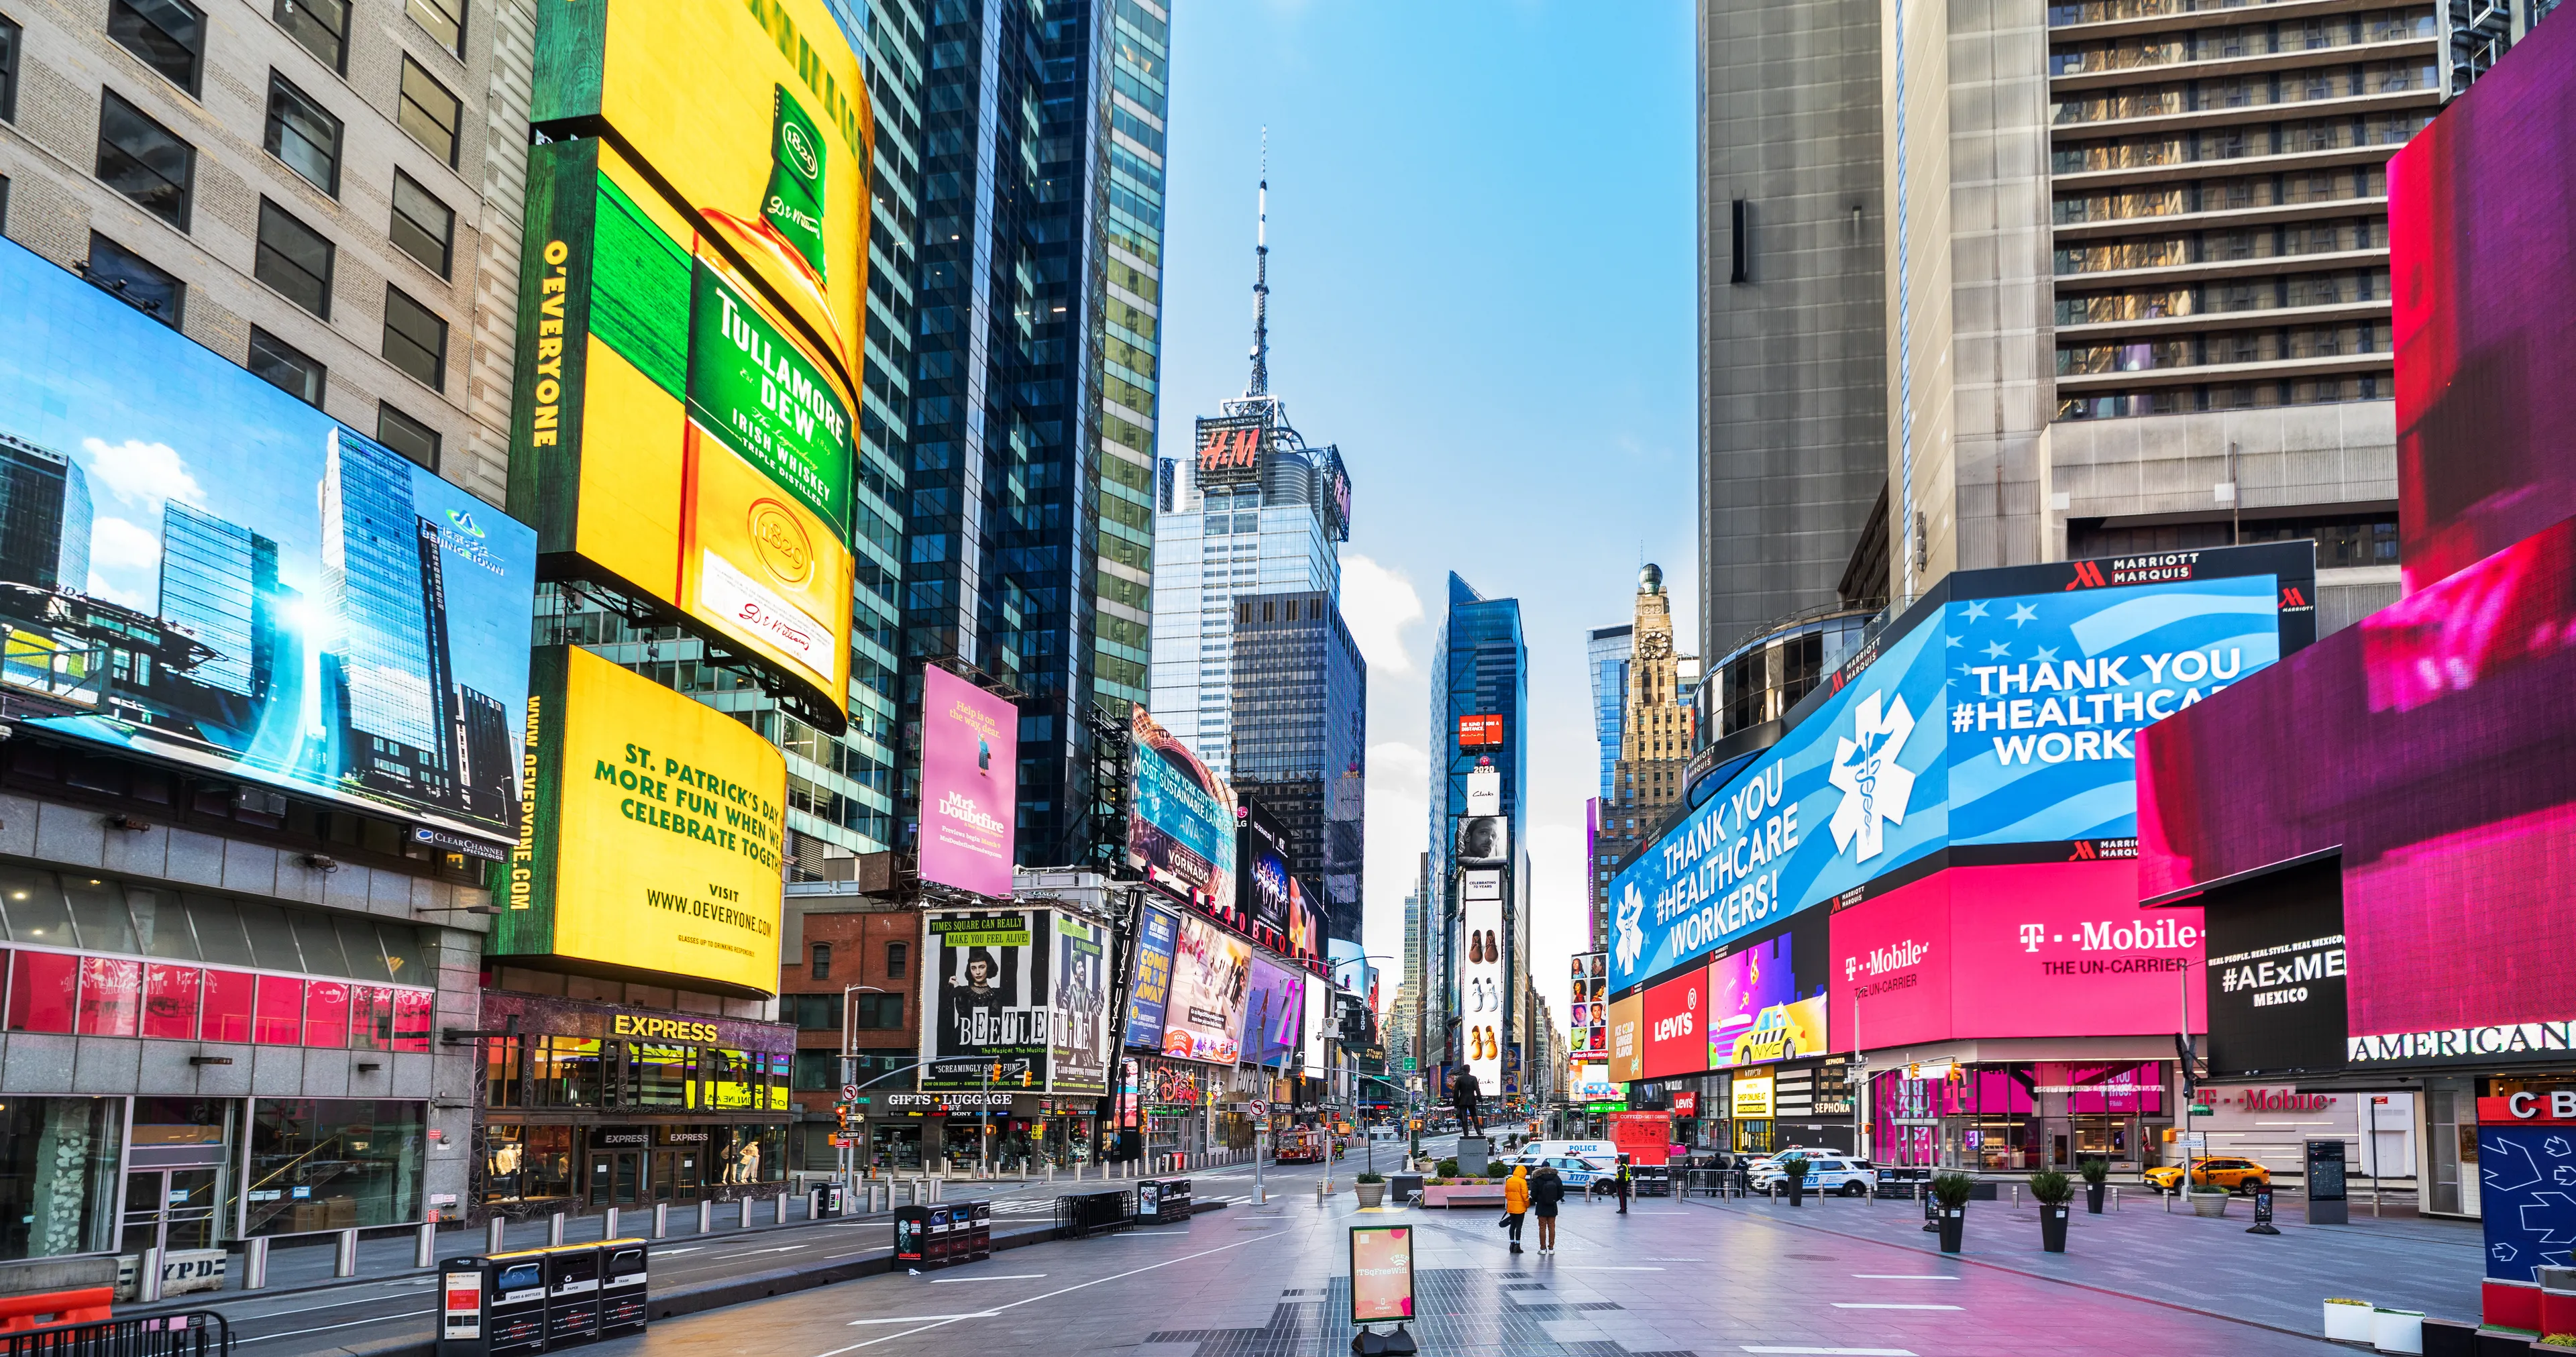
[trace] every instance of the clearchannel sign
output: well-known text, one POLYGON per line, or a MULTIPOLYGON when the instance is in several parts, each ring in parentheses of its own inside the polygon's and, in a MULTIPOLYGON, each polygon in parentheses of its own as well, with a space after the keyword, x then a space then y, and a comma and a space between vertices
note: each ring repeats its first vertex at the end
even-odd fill
POLYGON ((1895 623, 1864 664, 1835 676, 1779 741, 1641 853, 1612 883, 1611 990, 1623 992, 1808 907, 1955 845, 2053 844, 2134 837, 2136 829, 2134 738, 2138 730, 2257 672, 2313 639, 2313 546, 2306 541, 1953 573, 1895 623))

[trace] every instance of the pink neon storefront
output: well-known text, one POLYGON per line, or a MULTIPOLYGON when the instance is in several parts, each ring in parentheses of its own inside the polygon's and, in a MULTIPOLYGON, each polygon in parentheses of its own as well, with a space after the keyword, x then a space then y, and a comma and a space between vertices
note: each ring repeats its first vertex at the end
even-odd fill
POLYGON ((2174 1034, 2203 1030, 2198 910, 2138 910, 2133 860, 1948 866, 1842 907, 1831 918, 1830 1000, 1835 1044, 1869 1053, 1864 1119, 1871 1133, 1870 1157, 1889 1164, 2001 1173, 2073 1167, 2097 1156, 2125 1175, 2163 1162, 2177 1104, 2174 1034))

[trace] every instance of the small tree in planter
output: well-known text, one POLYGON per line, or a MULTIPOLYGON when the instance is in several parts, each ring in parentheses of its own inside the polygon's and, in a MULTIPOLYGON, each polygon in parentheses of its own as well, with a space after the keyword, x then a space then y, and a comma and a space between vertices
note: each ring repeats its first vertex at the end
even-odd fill
POLYGON ((1972 1191, 1972 1180, 1965 1174, 1953 1172, 1939 1175, 1933 1180, 1932 1191, 1938 1203, 1940 1213, 1938 1218, 1940 1250, 1946 1253, 1961 1252, 1964 1226, 1964 1209, 1972 1191))
POLYGON ((1355 1191, 1358 1206, 1362 1208, 1373 1208, 1381 1205, 1385 1188, 1385 1180, 1382 1175, 1372 1172, 1364 1172, 1357 1175, 1355 1191))
POLYGON ((2204 1217, 2223 1217, 2231 1195, 2226 1189, 2208 1184, 2196 1184, 2189 1189, 2188 1196, 2194 1215, 2204 1217))
POLYGON ((1787 1194, 1791 1207, 1799 1207, 1803 1205, 1804 1182, 1808 1162, 1804 1155, 1790 1155, 1778 1160, 1778 1167, 1783 1175, 1787 1194))
POLYGON ((2044 1252, 2065 1253, 2072 1185, 2067 1175, 2053 1169, 2033 1174, 2029 1180, 2031 1192, 2040 1209, 2044 1252))
POLYGON ((2088 1213, 2101 1214, 2104 1210, 2105 1187, 2109 1171, 2107 1161, 2099 1158, 2085 1158, 2079 1166, 2085 1185, 2088 1213))

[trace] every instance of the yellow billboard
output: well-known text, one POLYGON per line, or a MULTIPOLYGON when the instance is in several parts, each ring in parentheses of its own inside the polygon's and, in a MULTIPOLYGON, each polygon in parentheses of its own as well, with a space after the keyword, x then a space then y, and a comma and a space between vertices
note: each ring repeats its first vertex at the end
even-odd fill
POLYGON ((783 755, 746 725, 576 647, 546 647, 532 655, 520 838, 495 890, 500 911, 486 949, 491 957, 543 956, 603 975, 643 978, 741 994, 774 995, 778 985, 785 771, 783 755))
POLYGON ((859 61, 823 0, 548 0, 539 7, 532 123, 570 137, 604 137, 641 165, 665 198, 795 318, 844 373, 858 370, 864 310, 867 179, 873 134, 859 61))

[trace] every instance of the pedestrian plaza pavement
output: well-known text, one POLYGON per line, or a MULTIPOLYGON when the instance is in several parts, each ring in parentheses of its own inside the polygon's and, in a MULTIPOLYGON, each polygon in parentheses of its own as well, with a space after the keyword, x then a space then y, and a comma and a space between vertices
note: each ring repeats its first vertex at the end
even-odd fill
POLYGON ((1611 1203, 1567 1203, 1558 1253, 1536 1253, 1534 1221, 1517 1256, 1490 1211, 1356 1210, 1347 1191, 1323 1199, 1305 1182, 1263 1204, 1246 1200, 1178 1225, 1013 1249, 963 1269, 866 1279, 658 1323, 647 1334, 606 1344, 600 1357, 848 1357, 937 1352, 989 1357, 1100 1352, 1149 1357, 1322 1357, 1349 1351, 1347 1227, 1406 1223, 1417 1228, 1417 1337, 1425 1354, 1569 1354, 1598 1357, 1795 1353, 1939 1357, 2015 1354, 2321 1354, 2336 1350, 2316 1335, 2323 1296, 2350 1295, 2453 1315, 2473 1314, 2479 1256, 2474 1228, 2415 1220, 2315 1229, 2288 1218, 2279 1237, 2246 1236, 2244 1218, 2204 1221, 2132 1199, 2119 1214, 2075 1219, 2068 1255, 2042 1255, 2034 1207, 1973 1203, 1965 1255, 1940 1256, 1910 1203, 1639 1200, 1624 1218, 1611 1203))

